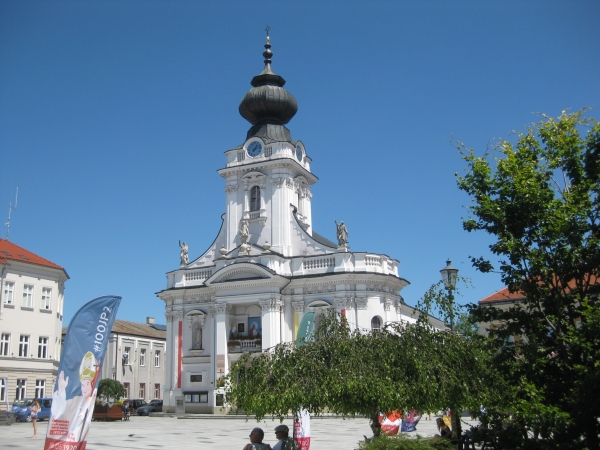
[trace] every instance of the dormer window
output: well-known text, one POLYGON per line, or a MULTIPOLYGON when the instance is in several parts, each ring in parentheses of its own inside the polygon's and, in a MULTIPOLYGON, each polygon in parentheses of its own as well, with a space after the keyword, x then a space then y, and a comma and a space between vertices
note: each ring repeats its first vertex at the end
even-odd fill
POLYGON ((260 190, 259 186, 255 186, 251 188, 250 199, 250 211, 259 211, 260 209, 260 190))

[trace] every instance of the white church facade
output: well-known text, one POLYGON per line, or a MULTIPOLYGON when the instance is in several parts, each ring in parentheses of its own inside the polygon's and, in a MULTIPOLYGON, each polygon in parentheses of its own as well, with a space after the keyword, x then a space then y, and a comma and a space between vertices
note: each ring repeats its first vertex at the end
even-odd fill
MULTIPOLYGON (((380 327, 389 322, 414 321, 413 308, 404 303, 400 291, 409 283, 399 275, 399 261, 382 254, 349 251, 347 231, 343 222, 338 224, 337 243, 326 240, 312 229, 311 188, 318 180, 311 170, 311 160, 303 143, 293 139, 285 126, 298 110, 295 98, 283 88, 285 80, 272 72, 270 42, 267 36, 264 71, 252 79, 252 88, 246 94, 239 107, 240 114, 252 124, 242 145, 225 152, 226 166, 218 171, 224 181, 226 211, 222 217, 222 225, 213 243, 203 255, 189 262, 187 244, 181 243, 181 266, 167 275, 167 288, 157 294, 165 303, 167 323, 167 339, 164 411, 184 413, 224 413, 222 378, 244 351, 259 352, 281 343, 295 340, 302 317, 309 311, 332 309, 346 316, 351 327, 368 330, 380 327)), ((436 327, 443 328, 443 323, 433 320, 436 327)))

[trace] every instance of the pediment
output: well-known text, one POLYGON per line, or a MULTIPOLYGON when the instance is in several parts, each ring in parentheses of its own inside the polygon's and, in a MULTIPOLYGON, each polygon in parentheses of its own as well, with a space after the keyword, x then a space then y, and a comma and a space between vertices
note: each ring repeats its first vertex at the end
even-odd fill
POLYGON ((266 268, 252 263, 235 263, 237 264, 232 264, 223 268, 214 274, 206 282, 207 285, 218 283, 222 283, 233 282, 241 280, 260 280, 262 279, 267 280, 273 278, 273 274, 266 268))
POLYGON ((316 300, 307 305, 307 308, 311 310, 318 309, 328 308, 332 306, 331 304, 323 300, 316 300))
POLYGON ((260 187, 264 187, 265 179, 266 181, 267 176, 260 172, 254 171, 246 174, 241 178, 246 186, 248 186, 252 184, 258 184, 262 186, 260 187))

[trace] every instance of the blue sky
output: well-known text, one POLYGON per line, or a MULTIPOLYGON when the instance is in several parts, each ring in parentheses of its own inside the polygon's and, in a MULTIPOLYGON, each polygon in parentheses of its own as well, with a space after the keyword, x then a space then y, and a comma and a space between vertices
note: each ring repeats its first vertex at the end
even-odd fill
POLYGON ((489 236, 463 232, 461 222, 470 200, 456 188, 455 175, 466 167, 451 142, 454 137, 483 153, 491 141, 538 120, 538 111, 557 117, 563 109, 600 106, 600 2, 594 1, 209 1, 0 1, 0 212, 3 217, 18 185, 19 207, 12 213, 10 240, 64 267, 71 278, 66 284, 65 326, 81 304, 101 295, 113 294, 123 296, 118 318, 143 322, 148 315, 165 324, 163 303, 154 294, 166 287, 165 273, 178 268, 180 239, 190 246, 190 260, 200 256, 217 235, 225 208, 224 183, 215 171, 226 164, 223 152, 243 142, 249 125, 237 112, 252 77, 263 69, 262 55, 266 24, 271 27, 273 70, 287 80, 286 88, 298 99, 299 111, 288 125, 294 139, 303 140, 319 182, 313 186, 313 222, 316 232, 334 240, 336 219, 348 226, 351 250, 384 253, 401 261, 400 274, 412 283, 401 294, 413 306, 432 283, 437 282, 447 257, 473 284, 458 301, 471 303, 503 287, 498 275, 480 275, 470 265, 469 256, 488 256, 489 236))

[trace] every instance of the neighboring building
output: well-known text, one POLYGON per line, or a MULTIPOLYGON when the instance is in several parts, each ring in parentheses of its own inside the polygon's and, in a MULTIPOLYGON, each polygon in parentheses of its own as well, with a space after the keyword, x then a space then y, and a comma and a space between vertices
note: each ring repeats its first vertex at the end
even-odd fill
MULTIPOLYGON (((525 300, 525 296, 521 293, 510 293, 508 287, 504 287, 498 291, 478 301, 478 304, 484 306, 493 306, 499 309, 507 310, 516 303, 525 300)), ((479 333, 487 337, 489 334, 489 330, 497 327, 501 324, 498 322, 491 323, 483 322, 479 324, 479 333)))
MULTIPOLYGON (((115 319, 102 365, 101 379, 113 379, 122 383, 127 391, 126 398, 141 398, 147 401, 154 399, 163 399, 162 395, 165 377, 166 326, 153 323, 155 318, 147 317, 145 324, 115 319)), ((66 334, 67 328, 63 328, 63 338, 66 334)))
MULTIPOLYGON (((283 88, 285 80, 271 71, 271 44, 267 36, 264 71, 252 80, 252 87, 240 104, 239 111, 252 125, 243 144, 225 152, 226 166, 218 171, 224 180, 226 210, 220 230, 211 246, 198 258, 189 263, 187 243, 181 243, 180 268, 167 274, 167 288, 156 294, 165 302, 167 322, 167 363, 164 411, 212 413, 223 411, 223 393, 219 380, 244 351, 259 352, 282 342, 290 342, 296 338, 300 322, 306 312, 333 309, 345 315, 352 327, 367 330, 379 328, 388 322, 413 321, 412 308, 405 304, 399 293, 409 283, 398 274, 399 261, 382 254, 350 252, 346 229, 342 222, 337 229, 338 245, 313 231, 311 206, 312 198, 311 186, 319 179, 310 171, 311 160, 303 143, 293 139, 285 125, 297 111, 296 99, 283 88)), ((444 328, 440 321, 431 319, 435 327, 444 328)), ((204 186, 204 192, 210 192, 212 188, 204 186)))
POLYGON ((50 396, 55 382, 61 351, 61 334, 64 300, 64 284, 69 278, 64 268, 21 247, 5 239, 0 240, 0 403, 28 397, 41 397, 50 396), (5 385, 3 377, 8 381, 5 385))

